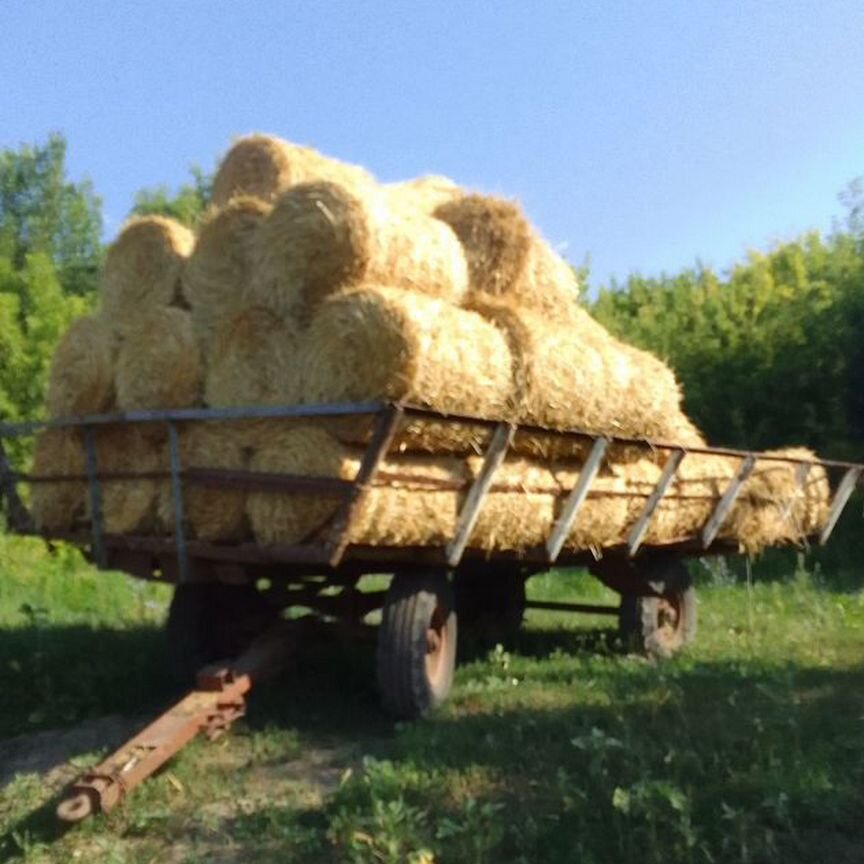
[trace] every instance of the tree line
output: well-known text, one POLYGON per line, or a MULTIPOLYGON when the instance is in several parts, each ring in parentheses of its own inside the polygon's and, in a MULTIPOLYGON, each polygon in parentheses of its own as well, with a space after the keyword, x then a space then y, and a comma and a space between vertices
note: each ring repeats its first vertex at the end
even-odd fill
MULTIPOLYGON (((596 317, 615 334, 662 357, 676 371, 685 395, 685 408, 712 443, 758 449, 801 443, 833 457, 864 457, 864 213, 864 181, 858 179, 842 195, 847 217, 826 235, 812 232, 763 252, 753 251, 722 275, 702 265, 654 278, 633 274, 622 283, 585 291, 586 303, 596 317)), ((42 144, 0 151, 0 419, 13 420, 40 415, 51 352, 70 320, 95 306, 99 271, 104 254, 102 206, 89 181, 67 178, 65 140, 57 133, 42 144)), ((195 168, 189 183, 174 191, 161 187, 142 190, 133 202, 132 213, 164 213, 193 226, 201 217, 209 196, 210 176, 195 168)))

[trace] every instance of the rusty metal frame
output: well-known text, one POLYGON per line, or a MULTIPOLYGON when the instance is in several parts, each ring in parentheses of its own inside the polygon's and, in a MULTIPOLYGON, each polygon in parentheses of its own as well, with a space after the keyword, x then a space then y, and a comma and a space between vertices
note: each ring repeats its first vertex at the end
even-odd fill
POLYGON ((825 545, 830 537, 849 499, 855 490, 864 471, 864 466, 853 466, 846 471, 836 492, 829 511, 828 519, 819 536, 820 545, 825 545))
POLYGON ((454 568, 459 565, 472 532, 478 519, 486 496, 491 486, 495 473, 504 460, 515 433, 515 425, 508 423, 499 423, 486 451, 481 468, 470 489, 458 517, 455 535, 446 548, 445 557, 449 567, 454 568))
POLYGON ((373 482, 381 462, 385 459, 402 420, 404 411, 401 405, 397 404, 380 414, 371 440, 362 459, 357 475, 344 500, 333 520, 326 545, 328 562, 331 567, 337 567, 341 561, 350 539, 351 524, 354 516, 362 505, 363 499, 373 482))
POLYGON ((595 440, 590 453, 579 475, 577 482, 570 493, 547 541, 546 548, 550 565, 555 563, 558 558, 577 518, 580 509, 587 497, 591 486, 601 466, 603 458, 609 446, 609 438, 600 437, 595 440))
POLYGON ((660 477, 641 514, 631 531, 627 543, 629 556, 634 557, 639 550, 652 517, 675 477, 677 470, 687 453, 682 449, 678 448, 671 453, 667 459, 660 477))
POLYGON ((704 528, 701 537, 703 549, 708 549, 715 539, 724 521, 734 504, 744 484, 755 468, 756 458, 754 454, 748 453, 742 460, 737 473, 725 491, 704 528))

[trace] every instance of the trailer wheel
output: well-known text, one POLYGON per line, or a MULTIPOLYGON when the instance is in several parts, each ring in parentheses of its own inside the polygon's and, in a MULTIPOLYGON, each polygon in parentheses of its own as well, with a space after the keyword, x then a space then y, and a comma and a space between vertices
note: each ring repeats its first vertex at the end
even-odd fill
POLYGON ((622 593, 619 611, 619 626, 623 641, 635 650, 646 653, 657 658, 668 658, 695 639, 697 627, 697 608, 696 593, 686 566, 680 561, 666 561, 661 559, 640 564, 640 570, 645 577, 646 585, 655 593, 648 595, 622 593))
POLYGON ((456 655, 457 627, 451 587, 443 575, 397 574, 392 580, 384 605, 382 623, 378 634, 377 667, 378 684, 383 705, 388 712, 398 719, 410 720, 422 716, 442 703, 449 693, 452 686, 456 655))
POLYGON ((253 584, 234 585, 213 581, 209 582, 179 584, 175 587, 166 622, 169 668, 173 677, 184 684, 193 682, 198 671, 207 664, 233 657, 243 652, 255 637, 278 618, 278 612, 267 604, 253 584))

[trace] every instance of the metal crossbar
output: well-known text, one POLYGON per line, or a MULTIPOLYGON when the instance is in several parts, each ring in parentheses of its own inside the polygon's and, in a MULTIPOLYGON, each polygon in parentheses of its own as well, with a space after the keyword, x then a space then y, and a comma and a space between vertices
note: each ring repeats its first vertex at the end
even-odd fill
POLYGON ((610 443, 607 438, 601 437, 596 440, 574 487, 567 499, 560 515, 546 544, 546 548, 550 563, 555 563, 574 525, 581 507, 588 495, 591 486, 600 468, 604 456, 610 443))
POLYGON ((755 466, 756 458, 753 454, 748 454, 744 458, 735 477, 727 488, 717 505, 702 533, 702 545, 706 550, 715 539, 727 515, 733 506, 745 482, 751 474, 755 466))
POLYGON ((677 470, 686 454, 684 450, 679 449, 672 452, 666 462, 660 478, 649 498, 642 513, 633 528, 628 538, 628 553, 630 557, 635 556, 642 543, 649 524, 650 520, 675 477, 677 470))
POLYGON ((515 433, 515 427, 508 423, 500 423, 486 452, 481 469, 468 494, 458 519, 456 533, 446 550, 446 559, 449 566, 455 568, 460 563, 469 539, 479 517, 483 503, 491 485, 495 473, 504 460, 515 433))
POLYGON ((828 518, 819 539, 821 545, 827 543, 849 499, 855 490, 861 477, 864 467, 857 466, 847 470, 833 499, 828 518))

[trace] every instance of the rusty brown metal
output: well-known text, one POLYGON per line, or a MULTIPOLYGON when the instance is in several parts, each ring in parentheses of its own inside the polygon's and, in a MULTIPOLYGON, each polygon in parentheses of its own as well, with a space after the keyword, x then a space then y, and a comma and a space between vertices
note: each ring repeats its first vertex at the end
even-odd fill
POLYGON ((198 674, 196 687, 138 734, 98 765, 83 774, 71 785, 55 813, 63 822, 77 822, 95 813, 106 813, 118 805, 138 785, 149 777, 200 733, 213 741, 226 732, 245 712, 245 698, 255 682, 275 673, 283 666, 297 644, 297 628, 292 621, 281 623, 259 637, 247 651, 236 660, 207 667, 198 674))

